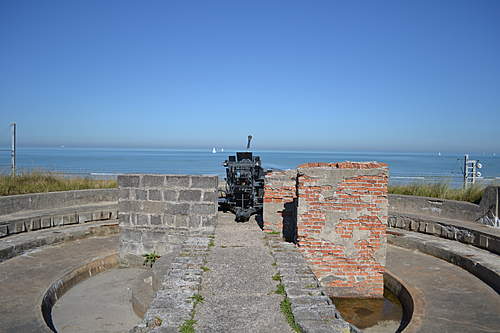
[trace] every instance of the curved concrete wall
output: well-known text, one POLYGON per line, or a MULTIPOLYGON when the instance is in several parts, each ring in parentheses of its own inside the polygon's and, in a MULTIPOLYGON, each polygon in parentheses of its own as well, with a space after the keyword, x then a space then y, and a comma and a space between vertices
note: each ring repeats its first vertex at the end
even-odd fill
POLYGON ((481 212, 480 206, 472 203, 460 201, 439 199, 436 198, 415 196, 390 194, 389 197, 389 212, 430 216, 467 221, 475 221, 479 216, 481 212))
POLYGON ((89 190, 82 190, 40 193, 19 195, 0 197, 0 238, 14 234, 65 225, 104 220, 117 219, 118 189, 91 189, 89 190))
POLYGON ((27 210, 38 210, 64 208, 64 207, 114 201, 118 201, 118 189, 98 189, 80 190, 53 192, 26 194, 0 197, 0 215, 5 215, 27 210))

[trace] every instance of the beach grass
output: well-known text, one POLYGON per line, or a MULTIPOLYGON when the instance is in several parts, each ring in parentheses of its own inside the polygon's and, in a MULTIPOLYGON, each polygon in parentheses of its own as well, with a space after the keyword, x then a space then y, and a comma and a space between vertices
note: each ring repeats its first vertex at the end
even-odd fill
POLYGON ((20 174, 15 176, 7 175, 0 175, 0 196, 34 193, 75 190, 90 189, 115 188, 117 184, 116 180, 111 180, 93 179, 89 177, 66 177, 46 172, 35 171, 20 174))
POLYGON ((424 183, 410 183, 412 184, 400 185, 390 185, 388 189, 390 194, 398 194, 429 197, 452 200, 465 201, 471 202, 476 204, 480 202, 485 185, 474 184, 464 188, 452 188, 448 183, 436 183, 432 184, 424 183))

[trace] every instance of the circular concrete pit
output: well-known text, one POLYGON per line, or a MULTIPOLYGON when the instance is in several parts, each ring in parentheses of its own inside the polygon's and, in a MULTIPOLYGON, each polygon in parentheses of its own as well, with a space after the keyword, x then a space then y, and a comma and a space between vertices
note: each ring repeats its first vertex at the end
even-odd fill
POLYGON ((52 319, 57 332, 64 333, 107 332, 123 332, 127 331, 139 322, 141 318, 135 315, 130 302, 131 292, 131 285, 135 279, 144 270, 137 268, 114 268, 108 271, 103 272, 80 283, 69 290, 54 306, 52 310, 52 319))

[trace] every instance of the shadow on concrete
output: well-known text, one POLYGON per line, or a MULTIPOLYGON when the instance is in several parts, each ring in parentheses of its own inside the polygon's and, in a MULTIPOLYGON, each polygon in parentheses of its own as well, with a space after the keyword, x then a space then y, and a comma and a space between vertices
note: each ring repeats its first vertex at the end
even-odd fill
POLYGON ((282 234, 285 240, 285 241, 295 243, 297 242, 297 200, 296 198, 292 200, 294 202, 284 203, 284 209, 282 212, 283 221, 283 225, 282 234))

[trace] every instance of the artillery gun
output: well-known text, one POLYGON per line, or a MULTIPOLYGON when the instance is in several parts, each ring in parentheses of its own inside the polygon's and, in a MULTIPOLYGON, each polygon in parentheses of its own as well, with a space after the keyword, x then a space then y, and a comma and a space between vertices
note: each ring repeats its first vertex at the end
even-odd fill
POLYGON ((247 152, 237 152, 235 156, 230 156, 223 164, 226 169, 226 187, 223 191, 223 195, 219 200, 219 206, 221 210, 233 212, 236 216, 235 220, 238 222, 248 221, 251 215, 262 212, 264 188, 264 179, 265 173, 261 165, 261 161, 259 156, 253 156, 252 152, 249 152, 252 136, 248 136, 247 152))

